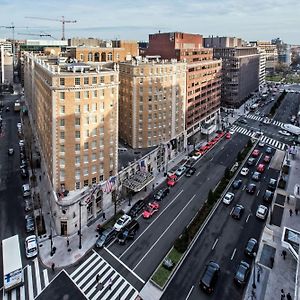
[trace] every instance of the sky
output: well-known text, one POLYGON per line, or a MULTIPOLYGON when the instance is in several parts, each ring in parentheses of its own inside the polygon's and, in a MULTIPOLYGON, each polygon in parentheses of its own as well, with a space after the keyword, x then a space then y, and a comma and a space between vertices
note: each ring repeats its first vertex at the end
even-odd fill
MULTIPOLYGON (((210 36, 234 36, 242 38, 248 41, 259 40, 270 40, 279 36, 287 44, 300 44, 300 0, 185 0, 137 0, 133 1, 123 0, 49 0, 0 0, 0 26, 9 26, 13 23, 15 27, 15 39, 40 39, 41 37, 29 34, 49 34, 56 38, 61 40, 61 22, 26 18, 31 17, 59 19, 63 16, 68 20, 76 20, 76 23, 66 24, 66 37, 93 37, 103 39, 121 39, 147 41, 149 34, 159 32, 171 32, 175 31, 201 34, 205 37, 210 36)), ((12 30, 0 27, 0 38, 12 38, 12 30)))

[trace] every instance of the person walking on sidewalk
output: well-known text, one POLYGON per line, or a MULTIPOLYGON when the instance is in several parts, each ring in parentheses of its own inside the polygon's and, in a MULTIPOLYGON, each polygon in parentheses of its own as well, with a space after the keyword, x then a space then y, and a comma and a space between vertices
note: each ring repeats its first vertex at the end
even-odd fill
POLYGON ((299 209, 295 208, 295 215, 298 215, 298 210, 299 209))
POLYGON ((280 255, 282 255, 284 260, 286 259, 287 252, 284 250, 282 250, 282 254, 280 255))
POLYGON ((287 298, 287 300, 292 300, 292 298, 289 292, 286 296, 287 298))
POLYGON ((285 294, 283 289, 281 289, 281 300, 284 300, 285 298, 285 294))
POLYGON ((104 221, 105 220, 106 220, 105 212, 104 211, 102 215, 104 221))
POLYGON ((289 213, 291 217, 293 213, 292 209, 289 209, 289 213))

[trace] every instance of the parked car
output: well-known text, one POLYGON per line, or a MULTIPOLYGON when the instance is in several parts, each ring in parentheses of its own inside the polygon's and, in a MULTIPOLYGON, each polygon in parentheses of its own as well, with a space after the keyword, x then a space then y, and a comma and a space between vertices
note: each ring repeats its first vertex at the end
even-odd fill
POLYGON ((240 188, 242 184, 242 180, 240 179, 238 179, 234 181, 232 185, 233 189, 239 189, 240 188))
POLYGON ((240 119, 238 122, 242 124, 247 124, 248 123, 246 119, 240 119))
POLYGON ((257 160, 253 157, 250 157, 247 162, 248 167, 249 166, 251 166, 255 165, 256 161, 257 160))
POLYGON ((228 139, 232 138, 231 137, 231 135, 229 131, 228 134, 227 132, 225 138, 228 139))
POLYGON ((258 244, 256 239, 252 238, 250 238, 247 243, 244 251, 246 255, 250 257, 254 257, 254 253, 257 253, 257 246, 258 244))
POLYGON ((151 204, 150 202, 144 211, 142 215, 144 217, 142 218, 148 219, 153 216, 154 213, 158 211, 159 207, 160 207, 158 202, 152 202, 151 204))
POLYGON ((231 215, 232 215, 232 218, 240 220, 238 219, 242 219, 241 218, 244 212, 244 207, 242 205, 238 204, 234 206, 234 208, 231 215))
POLYGON ((261 152, 257 149, 254 149, 252 153, 252 157, 258 157, 260 153, 261 152))
POLYGON ((186 170, 188 171, 185 172, 185 176, 187 177, 191 177, 196 171, 196 168, 192 167, 186 170))
POLYGON ((131 220, 132 219, 131 216, 125 214, 119 218, 116 222, 113 227, 114 227, 114 228, 117 232, 119 231, 128 224, 131 220))
POLYGON ((226 194, 223 199, 223 203, 227 205, 229 205, 232 201, 234 198, 234 194, 230 192, 226 193, 226 194))
POLYGON ((173 187, 177 182, 177 176, 174 174, 167 177, 167 184, 169 187, 173 187))
POLYGON ((270 178, 268 186, 268 189, 272 191, 275 191, 277 184, 277 180, 272 178, 270 178))
POLYGON ((246 176, 247 176, 249 172, 249 168, 244 167, 244 169, 243 167, 240 173, 241 175, 246 176))
POLYGON ((200 288, 205 292, 210 294, 212 293, 214 289, 220 272, 220 268, 218 264, 216 262, 210 261, 206 266, 205 270, 200 281, 200 288))
POLYGON ((265 155, 263 160, 265 163, 269 163, 271 159, 271 157, 267 155, 266 156, 265 155))
POLYGON ((266 190, 263 196, 263 201, 265 201, 267 203, 271 203, 273 199, 274 193, 272 191, 268 190, 266 190))
POLYGON ((114 228, 107 228, 106 230, 102 232, 96 242, 95 246, 98 248, 102 248, 106 245, 116 237, 116 232, 114 228))
POLYGON ((23 168, 21 170, 20 168, 21 177, 23 178, 27 178, 28 177, 28 173, 27 169, 23 168))
POLYGON ((246 282, 250 272, 250 266, 247 262, 243 261, 241 261, 238 267, 234 277, 234 281, 238 284, 240 285, 244 285, 246 282))
POLYGON ((175 173, 176 176, 179 177, 184 174, 185 170, 186 172, 186 167, 184 166, 182 166, 178 168, 175 173))
POLYGON ((272 148, 271 147, 267 147, 266 149, 266 153, 269 154, 273 153, 272 152, 272 148))
POLYGON ((264 147, 265 145, 266 144, 262 141, 259 141, 258 146, 260 147, 264 147))
POLYGON ((26 232, 29 233, 35 230, 34 216, 32 215, 26 215, 25 218, 25 222, 26 232))
POLYGON ((10 155, 10 156, 14 154, 14 149, 13 148, 9 148, 8 151, 8 155, 10 155))
POLYGON ((26 198, 25 203, 24 210, 27 212, 32 210, 33 206, 32 208, 32 204, 31 200, 27 199, 26 198))
POLYGON ((129 215, 134 218, 135 217, 139 214, 140 211, 144 208, 145 204, 143 200, 138 200, 131 208, 128 213, 128 215, 129 215))
POLYGON ((252 176, 252 180, 257 181, 259 181, 261 178, 261 173, 259 172, 254 172, 252 176))
POLYGON ((117 237, 119 245, 120 244, 125 244, 127 239, 134 239, 134 237, 136 233, 139 228, 139 223, 135 220, 133 220, 125 226, 119 233, 117 237))
POLYGON ((160 201, 168 195, 170 191, 170 188, 168 187, 164 187, 154 194, 154 200, 159 201, 160 201))
POLYGON ((35 235, 29 235, 25 240, 25 253, 27 258, 31 258, 36 256, 38 254, 38 250, 37 239, 35 235))
POLYGON ((285 130, 279 130, 278 133, 285 136, 290 136, 291 134, 285 130))
POLYGON ((252 183, 248 185, 246 189, 246 192, 250 194, 254 194, 256 190, 256 185, 252 183))
POLYGON ((261 173, 263 173, 265 170, 265 164, 259 164, 257 167, 257 171, 261 173))
POLYGON ((263 205, 259 205, 257 210, 256 213, 256 217, 260 219, 265 220, 267 216, 268 212, 268 208, 267 207, 263 205))

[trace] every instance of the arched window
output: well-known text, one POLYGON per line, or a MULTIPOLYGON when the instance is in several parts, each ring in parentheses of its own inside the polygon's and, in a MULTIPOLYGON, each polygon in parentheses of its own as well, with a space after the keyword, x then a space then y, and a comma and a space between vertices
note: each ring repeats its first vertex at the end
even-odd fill
POLYGON ((101 54, 101 62, 105 62, 106 60, 106 54, 107 53, 103 52, 101 54))
POLYGON ((88 54, 88 61, 93 61, 93 55, 90 51, 88 54))
POLYGON ((112 53, 110 52, 109 51, 107 58, 108 61, 112 61, 113 59, 112 53))
POLYGON ((99 53, 96 52, 94 55, 94 62, 99 62, 100 61, 100 57, 99 53))

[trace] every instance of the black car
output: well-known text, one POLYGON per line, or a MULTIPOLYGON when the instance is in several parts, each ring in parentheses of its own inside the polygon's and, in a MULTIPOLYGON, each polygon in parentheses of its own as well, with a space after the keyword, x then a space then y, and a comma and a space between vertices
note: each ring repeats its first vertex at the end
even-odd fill
POLYGON ((193 167, 189 168, 185 173, 186 178, 187 177, 191 177, 196 171, 197 170, 193 167))
POLYGON ((248 192, 246 193, 253 194, 254 194, 256 190, 256 185, 254 184, 249 184, 247 187, 246 191, 248 192))
POLYGON ((242 180, 240 179, 238 179, 234 181, 232 185, 233 189, 239 189, 240 188, 242 184, 242 180))
POLYGON ((106 245, 112 240, 114 239, 116 235, 116 230, 115 232, 114 228, 109 228, 107 229, 101 233, 99 237, 96 242, 95 246, 98 248, 102 248, 106 245))
POLYGON ((238 204, 236 205, 235 206, 232 212, 232 218, 237 219, 239 220, 239 218, 240 220, 244 212, 244 207, 242 205, 238 204))
POLYGON ((212 261, 210 261, 206 267, 199 284, 202 290, 210 294, 211 293, 212 293, 216 284, 217 280, 220 270, 220 268, 218 264, 212 261))
POLYGON ((272 148, 271 147, 267 147, 266 149, 266 153, 271 154, 272 152, 272 148))
POLYGON ((256 239, 252 238, 251 237, 248 241, 244 251, 246 255, 250 257, 254 257, 254 253, 258 252, 257 251, 257 244, 258 244, 256 239))
POLYGON ((246 119, 240 119, 238 122, 242 124, 247 124, 248 123, 246 119))
POLYGON ((236 273, 234 277, 234 281, 238 284, 240 285, 244 285, 246 282, 249 275, 250 267, 250 266, 247 262, 243 261, 241 261, 237 269, 236 273))
POLYGON ((255 181, 259 181, 261 178, 261 173, 259 172, 254 172, 252 176, 252 179, 255 181))
POLYGON ((27 178, 28 177, 28 173, 27 169, 23 168, 20 169, 21 177, 23 178, 27 178))
POLYGON ((157 192, 154 195, 154 200, 159 201, 160 201, 167 196, 170 191, 169 187, 164 187, 166 188, 161 189, 157 192))
POLYGON ((272 178, 271 177, 268 185, 268 189, 272 191, 275 191, 277 183, 277 180, 272 178))
POLYGON ((145 204, 143 200, 138 200, 132 207, 128 213, 131 217, 136 217, 143 208, 144 208, 145 204))
POLYGON ((256 159, 252 157, 248 159, 247 164, 249 166, 251 166, 255 165, 256 161, 256 159))
POLYGON ((119 233, 117 237, 118 239, 119 244, 125 244, 126 240, 130 239, 134 239, 134 237, 136 233, 139 228, 139 223, 135 220, 133 220, 125 226, 119 233))
POLYGON ((34 217, 33 215, 26 215, 25 218, 25 222, 26 232, 29 233, 35 230, 34 217))
POLYGON ((273 199, 274 193, 272 191, 268 190, 266 190, 263 197, 263 201, 268 202, 266 203, 271 203, 273 199))

